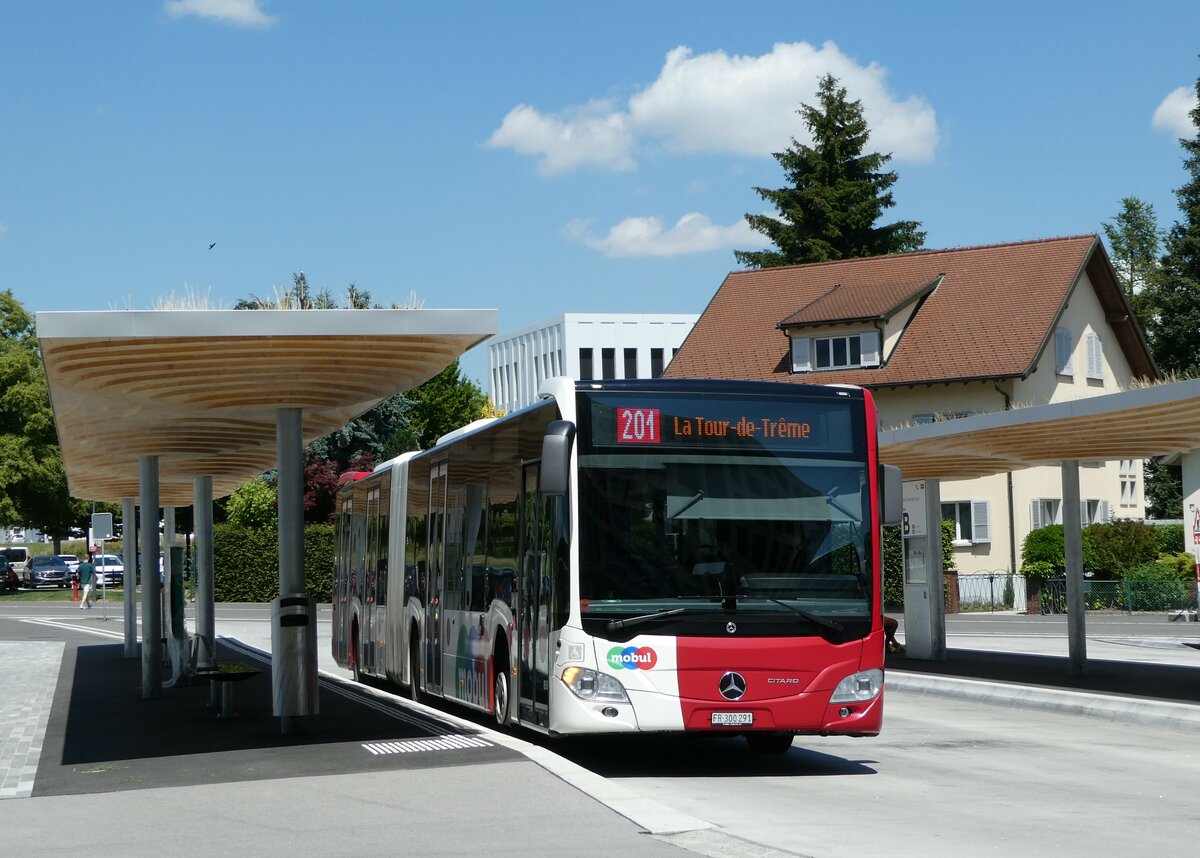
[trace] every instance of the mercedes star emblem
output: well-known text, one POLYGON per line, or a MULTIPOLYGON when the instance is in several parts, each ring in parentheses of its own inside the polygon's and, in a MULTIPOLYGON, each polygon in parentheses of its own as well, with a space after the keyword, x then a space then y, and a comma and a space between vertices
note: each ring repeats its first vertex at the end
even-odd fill
POLYGON ((746 690, 746 681, 741 675, 735 672, 727 672, 721 677, 718 687, 721 694, 727 700, 734 701, 739 700, 744 694, 746 690))
POLYGON ((737 625, 733 622, 728 622, 726 626, 726 631, 730 634, 734 634, 737 630, 737 625))

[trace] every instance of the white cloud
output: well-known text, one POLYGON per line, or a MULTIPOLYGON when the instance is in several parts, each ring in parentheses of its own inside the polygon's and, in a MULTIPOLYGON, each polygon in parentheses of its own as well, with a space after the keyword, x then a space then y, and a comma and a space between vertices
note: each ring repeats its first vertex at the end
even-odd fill
POLYGON ((1154 129, 1171 133, 1179 137, 1192 138, 1199 132, 1188 114, 1197 104, 1194 90, 1187 87, 1179 87, 1165 97, 1153 114, 1152 125, 1154 129))
POLYGON ((674 256, 740 247, 761 247, 767 243, 764 236, 752 230, 744 219, 728 226, 715 225, 704 215, 695 212, 684 215, 672 228, 665 229, 661 220, 655 217, 630 217, 612 227, 606 236, 598 237, 592 234, 589 223, 581 220, 570 221, 563 230, 568 238, 602 252, 609 257, 629 257, 674 256))
POLYGON ((720 51, 697 55, 681 45, 668 53, 657 80, 631 97, 623 111, 606 105, 602 112, 593 104, 549 116, 526 104, 512 110, 488 142, 490 146, 511 148, 521 153, 541 156, 540 170, 549 175, 587 165, 611 169, 632 169, 634 143, 649 138, 661 140, 671 152, 766 156, 789 147, 792 136, 808 143, 807 129, 797 111, 802 103, 814 104, 818 78, 828 73, 836 77, 852 99, 861 100, 871 133, 870 148, 909 162, 932 161, 939 133, 934 109, 917 95, 899 101, 886 89, 886 70, 874 62, 862 67, 830 41, 819 48, 804 42, 779 44, 762 56, 732 56, 720 51))
POLYGON ((275 23, 275 18, 266 14, 260 7, 260 0, 166 0, 164 7, 165 12, 173 17, 195 16, 244 27, 267 27, 275 23))
POLYGON ((605 102, 592 102, 561 117, 544 116, 534 108, 523 104, 511 110, 488 140, 488 146, 500 148, 509 147, 522 154, 542 156, 538 170, 544 174, 562 173, 586 164, 599 166, 614 170, 630 170, 635 166, 631 156, 632 140, 627 128, 625 115, 611 110, 605 102))

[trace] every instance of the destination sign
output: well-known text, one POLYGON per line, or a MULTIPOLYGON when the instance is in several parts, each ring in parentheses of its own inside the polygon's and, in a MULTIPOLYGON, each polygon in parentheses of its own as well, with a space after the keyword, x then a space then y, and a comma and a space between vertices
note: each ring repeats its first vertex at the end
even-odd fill
POLYGON ((852 415, 862 410, 852 401, 735 398, 730 400, 665 395, 638 401, 638 397, 625 393, 602 397, 593 394, 591 414, 591 441, 593 446, 684 448, 745 448, 764 447, 787 450, 808 450, 816 452, 851 451, 863 434, 862 429, 855 433, 852 415))

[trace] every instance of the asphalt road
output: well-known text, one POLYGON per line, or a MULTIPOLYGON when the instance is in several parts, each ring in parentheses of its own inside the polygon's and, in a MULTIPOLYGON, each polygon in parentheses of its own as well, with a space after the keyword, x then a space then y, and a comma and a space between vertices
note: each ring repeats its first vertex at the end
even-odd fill
MULTIPOLYGON (((853 855, 922 856, 1145 856, 1193 852, 1200 832, 1200 813, 1195 796, 1196 772, 1200 770, 1200 736, 1193 732, 891 690, 887 692, 884 734, 872 739, 802 737, 783 756, 756 756, 737 738, 694 740, 654 738, 557 741, 521 737, 600 776, 606 784, 713 825, 723 838, 719 852, 712 851, 713 832, 685 832, 663 839, 700 853, 736 856, 800 855, 830 858, 853 855)), ((1166 618, 1095 615, 1088 617, 1088 656, 1141 662, 1199 665, 1200 623, 1169 622, 1166 618)), ((1066 655, 1066 618, 968 615, 947 618, 949 647, 1066 655)), ((265 649, 269 647, 269 609, 264 606, 218 606, 218 632, 265 649)), ((333 668, 328 653, 328 608, 318 614, 319 656, 323 670, 333 668)), ((108 622, 90 618, 94 636, 121 632, 120 611, 111 605, 108 622)), ((64 608, 30 607, 22 613, 52 621, 64 608)), ((52 637, 63 630, 41 624, 33 633, 52 637)))

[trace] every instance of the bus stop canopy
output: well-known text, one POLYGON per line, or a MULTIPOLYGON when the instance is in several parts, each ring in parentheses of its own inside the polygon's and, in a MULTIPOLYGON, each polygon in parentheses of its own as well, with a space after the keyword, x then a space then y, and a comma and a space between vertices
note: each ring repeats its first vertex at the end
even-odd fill
POLYGON ((214 497, 226 496, 244 482, 276 466, 276 412, 282 408, 301 408, 304 443, 333 431, 393 394, 410 389, 436 375, 464 352, 496 332, 496 310, 375 310, 225 310, 38 312, 37 328, 70 494, 79 498, 114 502, 139 496, 138 463, 142 456, 158 456, 161 504, 180 506, 192 504, 194 477, 212 476, 214 497))
POLYGON ((1090 397, 890 430, 880 434, 880 457, 882 462, 900 467, 905 480, 932 479, 970 479, 1041 465, 1058 465, 1065 461, 1109 461, 1119 459, 1140 459, 1200 449, 1200 378, 1090 397))

